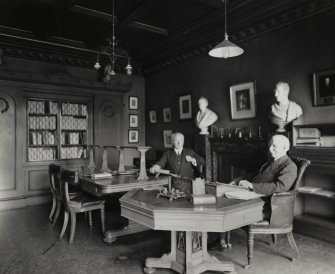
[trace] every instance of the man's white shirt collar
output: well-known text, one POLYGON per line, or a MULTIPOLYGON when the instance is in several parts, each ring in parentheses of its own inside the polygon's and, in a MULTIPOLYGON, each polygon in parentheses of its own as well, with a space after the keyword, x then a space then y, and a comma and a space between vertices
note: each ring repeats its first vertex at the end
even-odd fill
POLYGON ((174 149, 177 155, 180 155, 182 153, 182 149, 179 150, 175 149, 174 149))

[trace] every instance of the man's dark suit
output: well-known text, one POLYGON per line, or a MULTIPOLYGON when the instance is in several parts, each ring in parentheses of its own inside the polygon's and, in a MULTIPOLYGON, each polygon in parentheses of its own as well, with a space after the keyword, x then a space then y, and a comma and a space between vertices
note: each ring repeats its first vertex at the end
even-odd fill
POLYGON ((186 160, 186 156, 190 156, 196 159, 197 166, 205 164, 205 160, 191 149, 185 148, 182 149, 181 155, 177 155, 174 149, 170 149, 170 150, 164 152, 161 158, 156 164, 157 165, 164 169, 164 168, 168 169, 172 173, 179 175, 182 177, 190 178, 194 179, 194 170, 191 162, 187 162, 186 160))
POLYGON ((256 193, 264 194, 265 196, 269 196, 276 192, 282 192, 290 190, 297 176, 297 167, 293 161, 286 155, 285 155, 275 161, 270 161, 263 165, 259 172, 256 176, 249 176, 249 178, 238 178, 237 182, 241 179, 245 179, 251 182, 256 193))

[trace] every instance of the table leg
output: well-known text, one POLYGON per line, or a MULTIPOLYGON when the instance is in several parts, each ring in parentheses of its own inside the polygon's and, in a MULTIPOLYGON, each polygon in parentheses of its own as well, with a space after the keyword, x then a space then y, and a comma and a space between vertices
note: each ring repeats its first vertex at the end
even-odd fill
POLYGON ((169 268, 174 270, 179 273, 196 274, 208 271, 218 271, 236 273, 234 264, 229 261, 222 261, 211 255, 207 251, 207 232, 191 232, 171 231, 171 252, 163 255, 161 258, 147 258, 144 270, 145 273, 153 273, 156 268, 169 268))
POLYGON ((114 243, 117 239, 117 237, 121 236, 135 233, 148 230, 149 228, 133 221, 129 220, 128 224, 127 226, 122 228, 123 229, 115 230, 107 230, 105 231, 103 241, 108 244, 110 244, 114 243))

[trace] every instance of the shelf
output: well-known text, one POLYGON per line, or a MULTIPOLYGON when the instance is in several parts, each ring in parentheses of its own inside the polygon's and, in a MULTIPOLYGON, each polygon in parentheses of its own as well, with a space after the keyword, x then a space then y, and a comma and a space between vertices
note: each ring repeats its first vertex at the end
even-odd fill
POLYGON ((57 144, 52 144, 54 145, 29 145, 30 148, 35 148, 42 147, 40 148, 47 147, 45 148, 52 147, 57 147, 57 144))
POLYGON ((58 129, 29 129, 29 131, 34 132, 49 131, 53 132, 57 130, 58 129))
POLYGON ((29 113, 27 114, 31 117, 46 117, 47 115, 47 117, 51 116, 55 116, 56 118, 57 114, 41 114, 33 113, 29 113))
POLYGON ((333 196, 331 196, 333 197, 324 195, 317 193, 319 192, 311 192, 313 193, 306 192, 302 192, 298 191, 299 194, 314 196, 322 198, 335 199, 335 192, 331 191, 333 192, 333 196))
POLYGON ((65 117, 72 117, 80 119, 86 119, 87 117, 88 116, 80 115, 63 115, 63 114, 60 116, 65 117))
POLYGON ((86 129, 61 129, 62 132, 85 132, 88 130, 86 129))
POLYGON ((61 144, 61 147, 87 147, 87 144, 61 144))

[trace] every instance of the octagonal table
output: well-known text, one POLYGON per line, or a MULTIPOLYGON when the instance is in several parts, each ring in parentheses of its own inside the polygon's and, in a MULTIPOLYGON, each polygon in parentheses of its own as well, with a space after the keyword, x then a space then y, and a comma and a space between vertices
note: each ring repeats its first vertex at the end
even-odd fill
POLYGON ((171 251, 160 258, 148 258, 145 263, 144 273, 153 273, 156 268, 170 268, 180 273, 194 274, 195 273, 201 273, 208 270, 219 271, 235 272, 235 268, 233 263, 229 261, 222 261, 211 255, 207 252, 207 232, 225 232, 234 229, 262 220, 262 210, 264 202, 260 199, 248 200, 234 200, 223 197, 217 198, 216 204, 210 205, 194 206, 186 199, 182 198, 171 202, 166 198, 157 196, 158 191, 152 191, 134 190, 126 194, 120 199, 122 216, 156 230, 166 230, 171 231, 171 251))

